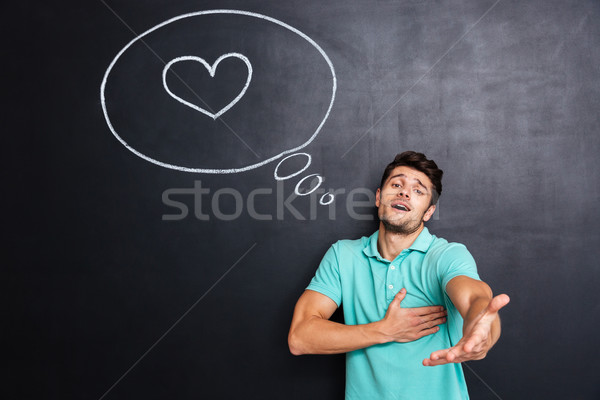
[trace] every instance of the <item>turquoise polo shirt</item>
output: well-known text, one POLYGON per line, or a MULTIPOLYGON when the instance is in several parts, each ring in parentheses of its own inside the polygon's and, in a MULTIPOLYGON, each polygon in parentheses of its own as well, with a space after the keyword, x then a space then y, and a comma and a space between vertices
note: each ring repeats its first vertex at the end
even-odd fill
POLYGON ((319 292, 329 297, 339 306, 343 305, 345 324, 349 325, 364 324, 381 320, 394 297, 403 287, 408 291, 401 307, 418 307, 436 305, 444 305, 448 312, 448 322, 441 325, 438 332, 408 343, 385 343, 350 352, 346 356, 346 399, 435 400, 469 399, 461 364, 450 364, 432 367, 424 367, 421 362, 434 351, 454 346, 462 336, 462 318, 445 291, 446 284, 453 278, 461 274, 479 280, 474 259, 463 244, 451 243, 430 233, 426 226, 409 249, 404 250, 391 262, 381 257, 377 249, 378 231, 371 236, 355 240, 341 240, 332 245, 327 252, 307 289, 319 292))

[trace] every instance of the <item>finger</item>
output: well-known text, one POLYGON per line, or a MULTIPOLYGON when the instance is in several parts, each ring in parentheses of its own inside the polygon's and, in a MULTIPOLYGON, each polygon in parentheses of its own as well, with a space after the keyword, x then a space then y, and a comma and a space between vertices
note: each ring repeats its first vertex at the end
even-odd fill
POLYGON ((425 316, 434 313, 436 313, 443 312, 445 316, 448 312, 441 306, 424 306, 426 307, 421 307, 411 308, 410 310, 416 315, 421 316, 425 316))
POLYGON ((432 353, 428 359, 424 359, 423 361, 423 365, 426 366, 434 366, 441 365, 449 363, 447 359, 447 355, 449 354, 452 349, 453 348, 449 348, 447 349, 439 350, 432 353))
POLYGON ((429 359, 432 361, 436 361, 441 359, 445 359, 448 353, 452 348, 447 348, 442 350, 434 351, 434 352, 430 354, 429 359))
POLYGON ((464 355, 464 351, 462 346, 457 345, 449 350, 445 357, 446 361, 450 362, 450 363, 454 362, 458 362, 458 359, 464 355))
POLYGON ((430 328, 424 329, 418 332, 417 335, 416 339, 418 339, 431 334, 438 332, 440 328, 437 326, 435 326, 430 328))
POLYGON ((465 352, 463 347, 458 345, 450 349, 445 358, 445 360, 449 363, 458 363, 463 361, 468 358, 468 354, 465 352))
POLYGON ((461 340, 454 346, 448 349, 448 351, 445 355, 444 358, 449 362, 459 362, 456 360, 462 359, 466 354, 465 350, 464 349, 464 341, 461 340))
POLYGON ((445 321, 447 313, 444 310, 443 312, 433 313, 435 314, 430 314, 426 316, 422 316, 421 318, 426 322, 430 321, 434 321, 443 319, 445 323, 445 321))
MULTIPOLYGON (((465 356, 460 356, 448 357, 436 360, 427 359, 423 360, 423 366, 435 366, 453 363, 461 363, 467 361, 474 360, 478 360, 484 357, 478 356, 469 356, 463 355, 465 356)), ((453 353, 448 353, 451 354, 453 353)))
POLYGON ((450 363, 445 359, 435 360, 428 359, 424 359, 426 360, 423 360, 423 365, 426 366, 437 366, 446 364, 450 363))
POLYGON ((420 322, 418 326, 421 329, 426 329, 434 327, 438 325, 440 325, 446 322, 446 317, 441 313, 435 318, 430 318, 420 317, 419 322, 420 322))
POLYGON ((427 359, 423 361, 423 365, 426 366, 435 366, 448 364, 453 363, 459 363, 464 361, 466 360, 460 357, 456 356, 449 357, 454 353, 449 352, 447 356, 446 357, 435 360, 427 359))

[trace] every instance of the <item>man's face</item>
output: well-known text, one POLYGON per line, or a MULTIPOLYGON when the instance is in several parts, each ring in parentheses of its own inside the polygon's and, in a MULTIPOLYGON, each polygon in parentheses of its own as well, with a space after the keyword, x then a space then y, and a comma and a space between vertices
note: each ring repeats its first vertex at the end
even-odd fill
POLYGON ((428 177, 423 173, 407 166, 401 166, 395 168, 390 174, 383 186, 376 191, 376 204, 379 218, 387 231, 392 233, 409 234, 417 231, 425 221, 429 220, 435 210, 435 205, 430 206, 433 190, 433 185, 428 177))

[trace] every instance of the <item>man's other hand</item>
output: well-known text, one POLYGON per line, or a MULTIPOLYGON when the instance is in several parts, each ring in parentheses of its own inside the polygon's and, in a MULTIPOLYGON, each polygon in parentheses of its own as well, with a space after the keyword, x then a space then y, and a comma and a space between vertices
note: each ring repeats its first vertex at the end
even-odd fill
POLYGON ((458 363, 473 360, 479 360, 484 358, 497 339, 492 336, 492 324, 498 319, 498 311, 509 303, 510 299, 506 294, 502 294, 493 298, 483 310, 471 321, 465 326, 463 337, 456 345, 450 348, 436 351, 432 353, 428 359, 423 360, 423 366, 435 366, 450 363, 458 363))
POLYGON ((402 288, 396 295, 390 304, 384 318, 377 322, 379 331, 388 337, 388 341, 403 342, 409 342, 439 331, 438 325, 442 324, 446 322, 447 311, 441 306, 429 306, 414 308, 402 308, 401 303, 407 294, 406 289, 402 288))

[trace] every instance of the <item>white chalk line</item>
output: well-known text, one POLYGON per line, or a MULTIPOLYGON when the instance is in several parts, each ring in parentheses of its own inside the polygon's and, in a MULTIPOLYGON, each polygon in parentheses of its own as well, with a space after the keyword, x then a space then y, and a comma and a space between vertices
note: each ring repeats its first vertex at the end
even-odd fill
POLYGON ((319 174, 315 173, 316 174, 311 174, 304 177, 297 183, 295 189, 295 193, 299 196, 304 196, 308 195, 312 193, 319 188, 323 181, 323 179, 319 174), (300 190, 302 183, 309 178, 314 177, 316 176, 318 180, 318 183, 313 187, 309 190, 301 193, 300 190))
POLYGON ((200 296, 200 298, 182 315, 175 322, 168 330, 164 332, 160 338, 151 346, 141 356, 99 399, 101 400, 128 375, 130 371, 134 369, 146 356, 150 352, 176 327, 198 304, 201 301, 210 293, 214 287, 218 285, 221 280, 235 267, 236 267, 257 244, 258 243, 254 243, 214 284, 200 296))
MULTIPOLYGON (((287 180, 300 174, 306 170, 311 164, 312 158, 310 154, 306 153, 297 153, 287 156, 279 161, 274 171, 274 178, 279 181, 287 180), (295 172, 288 175, 282 176, 278 175, 278 171, 282 163, 291 158, 296 156, 303 156, 307 157, 307 161, 305 165, 299 170, 295 172)), ((317 188, 321 186, 323 179, 319 174, 311 174, 303 178, 296 184, 294 192, 299 196, 303 196, 308 195, 314 192, 317 188), (303 193, 300 192, 300 186, 304 181, 313 176, 317 176, 318 184, 311 189, 310 191, 303 193)), ((328 205, 332 203, 335 197, 327 191, 320 199, 319 202, 322 205, 328 205), (329 199, 325 202, 324 198, 329 195, 329 199)))
MULTIPOLYGON (((225 127, 253 153, 256 158, 260 158, 260 156, 238 135, 227 123, 222 117, 218 119, 225 127)), ((210 110, 210 106, 192 89, 179 75, 174 72, 172 72, 174 76, 186 86, 196 97, 199 100, 210 110)), ((99 0, 131 31, 137 37, 138 34, 103 0, 99 0)), ((144 40, 140 39, 140 42, 145 45, 147 49, 151 51, 164 65, 165 62, 144 40)))
POLYGON ((164 89, 176 100, 185 105, 210 117, 215 120, 230 109, 232 107, 243 97, 251 81, 253 72, 251 64, 247 57, 239 53, 228 53, 219 57, 211 67, 203 58, 195 56, 183 56, 175 58, 164 66, 162 76, 164 89), (244 86, 238 95, 229 103, 223 108, 216 113, 214 113, 185 100, 173 93, 168 86, 166 78, 167 77, 167 73, 173 64, 184 61, 192 61, 202 63, 213 79, 215 75, 217 67, 222 60, 232 57, 240 59, 245 63, 248 71, 248 75, 244 86))
POLYGON ((471 371, 487 388, 500 400, 502 400, 502 399, 486 382, 469 366, 467 362, 463 362, 462 365, 463 365, 471 371))
POLYGON ((306 170, 311 164, 312 158, 310 154, 300 152, 302 153, 297 153, 287 156, 280 161, 277 165, 274 171, 274 176, 275 180, 286 180, 298 175, 306 170), (305 166, 298 171, 294 173, 284 176, 279 176, 278 171, 281 164, 290 158, 297 156, 302 156, 300 155, 308 157, 305 166))
POLYGON ((442 61, 457 44, 462 41, 467 34, 471 32, 480 21, 502 0, 497 0, 491 7, 487 9, 481 17, 458 39, 451 45, 448 49, 413 85, 406 90, 394 104, 378 118, 366 132, 357 139, 354 143, 340 158, 344 158, 367 134, 371 132, 374 128, 391 110, 395 108, 398 103, 419 83, 442 61))
POLYGON ((319 203, 322 205, 328 205, 332 203, 334 201, 335 197, 331 193, 327 192, 320 198, 319 203), (329 196, 327 201, 326 201, 323 199, 327 196, 329 196))
POLYGON ((101 104, 107 125, 115 137, 130 151, 139 157, 147 161, 162 167, 185 172, 215 174, 226 174, 243 172, 254 169, 271 162, 287 154, 293 153, 309 145, 316 138, 330 114, 335 98, 337 87, 337 80, 334 67, 330 59, 320 46, 304 33, 293 27, 279 20, 260 14, 238 10, 216 9, 218 10, 209 10, 184 14, 170 19, 161 23, 146 31, 129 42, 117 55, 110 64, 106 71, 101 84, 100 93, 101 104), (304 143, 294 148, 282 152, 263 161, 240 168, 220 169, 194 168, 176 165, 162 162, 145 155, 132 147, 122 138, 118 134, 112 124, 109 117, 106 105, 105 90, 108 78, 115 64, 127 49, 133 45, 136 41, 140 40, 147 35, 173 22, 186 18, 212 14, 234 14, 247 16, 262 19, 274 23, 287 29, 298 35, 307 41, 316 48, 328 64, 332 74, 332 93, 330 103, 323 119, 311 137, 304 143))

